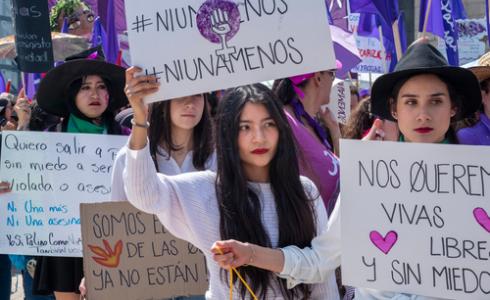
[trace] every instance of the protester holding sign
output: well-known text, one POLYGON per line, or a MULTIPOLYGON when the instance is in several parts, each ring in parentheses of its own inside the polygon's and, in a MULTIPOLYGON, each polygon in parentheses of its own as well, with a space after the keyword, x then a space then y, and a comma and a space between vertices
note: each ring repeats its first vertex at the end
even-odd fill
POLYGON ((340 138, 340 130, 337 122, 328 109, 320 113, 321 105, 328 104, 330 97, 330 92, 335 75, 335 69, 320 72, 305 74, 276 81, 273 89, 278 97, 285 105, 285 112, 303 158, 299 159, 301 174, 311 179, 319 189, 328 212, 332 211, 339 192, 339 161, 333 152, 338 150, 338 142, 340 138), (324 122, 327 126, 334 146, 330 144, 328 136, 324 129, 315 118, 318 113, 322 114, 324 122))
MULTIPOLYGON (((326 228, 326 210, 313 183, 304 177, 300 180, 293 138, 285 116, 273 94, 261 84, 236 88, 228 92, 219 104, 217 123, 217 144, 218 172, 196 172, 173 176, 157 175, 147 141, 147 113, 142 97, 159 87, 154 77, 142 76, 139 81, 148 81, 138 89, 127 87, 129 99, 134 111, 134 125, 126 151, 126 167, 124 173, 125 186, 129 201, 139 209, 156 214, 168 230, 178 237, 189 241, 203 251, 208 262, 210 284, 206 299, 226 299, 230 293, 226 276, 220 276, 219 266, 211 262, 210 247, 216 239, 236 238, 264 246, 275 247, 291 243, 300 247, 309 245, 312 238, 326 228)), ((242 266, 238 271, 250 285, 253 292, 261 299, 286 298, 308 296, 314 299, 338 299, 338 292, 333 274, 322 285, 300 285, 291 290, 287 289, 286 281, 271 276, 269 272, 242 266)), ((234 281, 233 299, 242 299, 248 293, 245 284, 234 281)))
MULTIPOLYGON (((206 94, 199 94, 150 104, 149 113, 149 123, 148 134, 150 153, 158 172, 168 175, 175 175, 188 172, 207 170, 216 171, 216 156, 214 149, 212 126, 207 105, 206 94)), ((122 150, 115 161, 112 176, 112 190, 111 199, 118 201, 127 200, 122 175, 125 159, 125 154, 122 150)), ((133 76, 139 69, 133 66, 128 72, 127 93, 132 93, 141 86, 144 82, 133 76)))
MULTIPOLYGON (((63 118, 62 131, 75 133, 110 134, 121 134, 120 126, 114 121, 114 113, 128 102, 123 90, 124 84, 124 68, 105 62, 103 52, 100 47, 96 47, 66 59, 66 62, 48 72, 40 84, 37 95, 38 104, 45 111, 63 118)), ((83 264, 81 258, 61 257, 49 257, 45 256, 38 261, 33 286, 34 293, 43 294, 54 292, 57 299, 79 299, 78 287, 83 275, 83 264)))
POLYGON ((468 68, 473 72, 480 82, 480 87, 482 98, 482 104, 479 113, 479 120, 470 127, 461 129, 456 133, 461 144, 476 145, 490 145, 490 52, 488 52, 479 59, 478 66, 468 68))
MULTIPOLYGON (((207 94, 199 94, 186 97, 176 98, 168 101, 152 103, 149 109, 149 122, 154 125, 148 128, 148 134, 150 153, 157 171, 167 175, 175 175, 190 172, 208 170, 216 171, 216 156, 214 149, 212 126, 207 105, 207 94)), ((112 190, 111 199, 115 201, 128 201, 124 190, 123 171, 126 158, 125 151, 121 151, 115 161, 112 176, 112 190)), ((127 84, 130 93, 140 86, 145 83, 134 77, 134 73, 139 70, 134 67, 128 71, 130 79, 127 84)), ((203 297, 190 297, 181 299, 200 299, 203 297)))
MULTIPOLYGON (((458 144, 451 126, 451 122, 470 115, 478 109, 481 101, 477 80, 471 72, 462 68, 449 66, 442 54, 429 44, 417 43, 409 48, 396 67, 394 72, 379 77, 373 85, 372 94, 372 113, 383 118, 396 120, 400 131, 400 142, 458 144)), ((302 283, 311 283, 323 281, 332 269, 340 265, 341 247, 340 218, 340 201, 338 201, 332 214, 328 230, 313 240, 311 247, 301 249, 296 246, 288 246, 280 250, 270 249, 236 241, 217 241, 213 248, 220 248, 225 254, 221 255, 215 250, 215 259, 223 268, 236 267, 246 264, 277 272, 279 277, 286 278, 290 287, 302 283), (254 249, 253 261, 249 263, 251 250, 254 249)), ((434 299, 429 297, 357 288, 355 299, 434 299)), ((375 140, 383 122, 375 121, 366 139, 375 140)))

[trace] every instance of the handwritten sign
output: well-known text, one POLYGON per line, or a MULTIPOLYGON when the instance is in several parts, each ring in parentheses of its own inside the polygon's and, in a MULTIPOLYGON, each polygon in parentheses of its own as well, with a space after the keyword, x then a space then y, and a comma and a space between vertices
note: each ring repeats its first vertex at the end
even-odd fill
MULTIPOLYGON (((362 62, 357 65, 353 70, 354 72, 359 73, 377 73, 382 74, 386 73, 388 69, 391 62, 391 57, 390 53, 386 53, 382 50, 382 46, 379 39, 373 37, 369 37, 356 35, 356 42, 362 62)), ((351 13, 348 20, 349 22, 349 29, 353 32, 357 32, 357 30, 360 18, 360 13, 351 13)))
POLYGON ((162 84, 160 92, 144 99, 150 102, 163 100, 296 75, 335 68, 335 57, 328 24, 325 0, 300 1, 292 0, 273 1, 269 4, 261 0, 233 1, 223 0, 185 0, 179 1, 141 0, 126 0, 125 4, 132 63, 143 68, 145 74, 154 74, 162 84))
POLYGON ((15 22, 15 40, 17 55, 16 59, 19 70, 26 72, 37 73, 46 72, 52 68, 54 63, 52 42, 49 21, 48 3, 44 0, 13 0, 13 14, 15 22))
POLYGON ((167 232, 156 216, 147 214, 140 211, 127 202, 109 202, 111 203, 81 204, 83 248, 85 256, 84 263, 84 270, 89 299, 164 299, 178 296, 203 295, 208 287, 207 272, 204 254, 190 243, 176 238, 167 232))
POLYGON ((490 292, 490 204, 488 200, 490 191, 490 151, 488 147, 474 146, 379 142, 369 142, 341 140, 342 159, 341 186, 342 273, 344 284, 386 291, 390 291, 453 299, 487 299, 490 292))
POLYGON ((460 65, 465 64, 478 59, 483 53, 484 55, 488 37, 486 26, 486 20, 483 18, 480 19, 462 19, 456 20, 456 23, 458 35, 458 39, 459 61, 460 65))
POLYGON ((102 135, 82 134, 26 132, 14 132, 4 131, 2 135, 1 180, 10 182, 12 189, 11 193, 0 195, 0 253, 52 256, 82 256, 79 208, 80 202, 97 202, 109 200, 111 192, 111 170, 114 159, 118 151, 127 142, 127 137, 102 135))
POLYGON ((336 118, 338 122, 342 124, 346 124, 350 115, 350 103, 351 101, 350 86, 349 82, 338 79, 335 79, 332 85, 331 91, 330 100, 329 104, 321 106, 323 107, 321 108, 328 107, 331 112, 336 118))

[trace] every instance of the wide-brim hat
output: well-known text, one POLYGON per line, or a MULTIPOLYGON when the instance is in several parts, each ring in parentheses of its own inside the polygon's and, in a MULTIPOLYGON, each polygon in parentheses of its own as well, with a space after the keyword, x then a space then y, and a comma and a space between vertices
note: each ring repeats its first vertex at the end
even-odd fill
POLYGON ((473 67, 470 67, 469 70, 473 72, 480 82, 484 81, 490 78, 490 52, 486 52, 483 56, 482 55, 478 61, 478 65, 473 67))
POLYGON ((373 84, 371 92, 371 113, 384 119, 393 120, 389 103, 393 89, 398 81, 420 74, 434 74, 446 79, 463 99, 458 116, 460 118, 464 118, 470 116, 479 109, 482 101, 479 83, 476 77, 470 70, 459 67, 450 66, 442 54, 435 48, 431 44, 421 42, 411 45, 405 54, 400 60, 396 66, 394 72, 380 76, 373 84))
POLYGON ((37 101, 40 107, 47 112, 61 117, 68 116, 69 112, 67 104, 67 92, 71 84, 76 80, 89 75, 98 75, 110 82, 110 94, 111 96, 108 108, 111 111, 115 111, 129 103, 124 92, 125 78, 125 68, 106 62, 102 48, 99 46, 84 51, 80 53, 66 58, 65 62, 49 71, 41 81, 37 93, 37 101))

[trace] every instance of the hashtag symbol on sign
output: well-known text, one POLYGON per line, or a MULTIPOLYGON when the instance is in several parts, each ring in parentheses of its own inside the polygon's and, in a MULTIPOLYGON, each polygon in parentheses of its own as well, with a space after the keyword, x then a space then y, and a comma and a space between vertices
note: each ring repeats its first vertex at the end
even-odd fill
POLYGON ((138 32, 140 32, 140 28, 143 32, 145 31, 145 27, 153 24, 150 18, 145 18, 143 14, 142 14, 140 19, 139 16, 136 16, 136 21, 131 24, 136 25, 132 28, 133 32, 135 30, 138 32))
POLYGON ((164 74, 163 73, 162 71, 157 71, 155 67, 152 67, 152 73, 151 71, 149 72, 146 68, 145 70, 146 76, 151 75, 155 76, 157 82, 158 82, 160 78, 161 80, 160 74, 164 74))

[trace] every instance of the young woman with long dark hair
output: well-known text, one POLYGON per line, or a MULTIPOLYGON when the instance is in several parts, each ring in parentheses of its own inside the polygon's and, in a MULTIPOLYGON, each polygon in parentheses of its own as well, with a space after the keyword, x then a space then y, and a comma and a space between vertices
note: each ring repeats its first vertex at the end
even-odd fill
MULTIPOLYGON (((327 218, 324 205, 314 184, 306 178, 300 177, 293 137, 282 108, 270 90, 261 84, 241 87, 230 90, 219 103, 217 118, 217 146, 218 168, 216 173, 210 171, 188 173, 175 176, 166 176, 156 172, 149 149, 147 137, 146 108, 141 98, 159 88, 153 77, 143 76, 134 81, 134 69, 127 70, 127 82, 132 82, 125 89, 134 111, 134 125, 126 151, 126 163, 124 179, 129 201, 139 209, 156 214, 167 229, 178 237, 189 241, 203 251, 208 262, 210 284, 206 299, 225 299, 229 297, 228 276, 212 260, 211 246, 215 240, 233 238, 268 247, 279 247, 292 244, 302 247, 308 246, 321 228, 325 229, 327 218)), ((338 293, 333 273, 325 283, 313 285, 301 285, 289 290, 286 281, 278 278, 269 271, 243 266, 238 269, 259 299, 338 299, 338 293)), ((244 285, 236 280, 233 287, 235 299, 250 298, 244 285)))
MULTIPOLYGON (((105 62, 105 58, 101 47, 96 47, 66 59, 66 62, 49 71, 41 82, 37 94, 38 105, 46 112, 63 118, 61 131, 73 133, 108 134, 121 134, 121 128, 114 119, 115 111, 127 104, 127 99, 124 93, 124 68, 105 62)), ((78 288, 83 275, 83 258, 67 257, 54 257, 42 256, 37 263, 33 286, 33 294, 49 294, 54 292, 56 299, 68 300, 79 299, 78 288)))
MULTIPOLYGON (((417 43, 410 47, 399 62, 393 73, 386 74, 377 79, 373 86, 371 99, 372 103, 371 110, 374 114, 382 118, 396 121, 400 132, 399 142, 459 144, 451 124, 460 119, 473 114, 479 107, 481 100, 478 81, 470 71, 462 68, 449 66, 444 57, 433 47, 425 43, 417 43)), ((322 282, 331 271, 340 265, 341 249, 340 218, 340 201, 338 201, 330 218, 328 230, 313 239, 311 247, 302 248, 295 246, 290 246, 280 249, 271 249, 237 241, 219 241, 213 245, 215 249, 220 248, 221 252, 214 250, 214 259, 224 268, 236 267, 247 264, 275 272, 287 280, 291 287, 301 283, 322 282), (251 249, 254 249, 252 264, 250 262, 251 249)), ((392 292, 358 288, 355 296, 355 300, 392 299, 425 300, 435 298, 392 292)), ((375 121, 366 139, 375 140, 381 132, 382 122, 375 121)))

